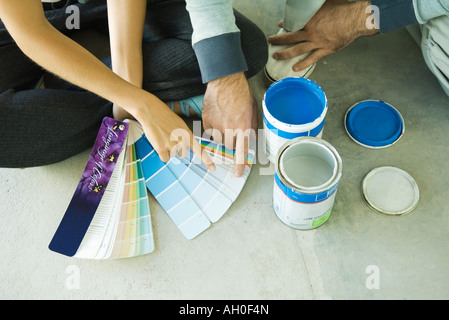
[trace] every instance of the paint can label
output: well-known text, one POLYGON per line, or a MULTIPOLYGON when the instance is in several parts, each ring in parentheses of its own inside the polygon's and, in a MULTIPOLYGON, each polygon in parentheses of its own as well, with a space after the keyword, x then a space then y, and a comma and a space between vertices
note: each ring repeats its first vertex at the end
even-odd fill
POLYGON ((284 185, 277 174, 275 174, 274 190, 273 195, 273 204, 274 210, 279 219, 288 225, 296 229, 307 230, 316 228, 325 223, 331 215, 338 187, 338 183, 328 190, 315 194, 305 194, 293 189, 291 189, 284 185))
POLYGON ((273 125, 268 120, 264 114, 263 121, 264 125, 265 145, 265 150, 266 158, 274 164, 277 154, 278 150, 286 143, 291 140, 299 137, 308 136, 322 138, 324 127, 325 121, 324 117, 320 124, 311 130, 297 133, 292 133, 280 130, 273 125))

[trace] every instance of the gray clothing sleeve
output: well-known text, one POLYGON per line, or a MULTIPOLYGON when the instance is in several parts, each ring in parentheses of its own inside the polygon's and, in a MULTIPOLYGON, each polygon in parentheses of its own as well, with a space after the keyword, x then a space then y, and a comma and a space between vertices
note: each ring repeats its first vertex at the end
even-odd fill
POLYGON ((240 31, 236 25, 235 20, 234 11, 232 5, 232 0, 186 0, 187 5, 186 7, 189 13, 193 27, 192 44, 198 59, 202 77, 204 83, 232 74, 245 71, 248 69, 244 54, 241 46, 240 31))

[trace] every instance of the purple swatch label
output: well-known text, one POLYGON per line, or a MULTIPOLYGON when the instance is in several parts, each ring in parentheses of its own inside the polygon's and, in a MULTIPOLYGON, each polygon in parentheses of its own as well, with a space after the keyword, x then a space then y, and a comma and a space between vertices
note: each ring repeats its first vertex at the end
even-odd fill
POLYGON ((75 255, 86 233, 104 194, 116 165, 124 144, 129 128, 128 124, 108 117, 104 118, 88 161, 74 195, 64 216, 49 246, 50 250, 69 256, 75 255))

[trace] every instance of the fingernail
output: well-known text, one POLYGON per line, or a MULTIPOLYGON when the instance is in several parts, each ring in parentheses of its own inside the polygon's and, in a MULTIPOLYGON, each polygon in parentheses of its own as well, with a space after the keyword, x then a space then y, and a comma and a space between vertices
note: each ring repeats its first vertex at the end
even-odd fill
POLYGON ((235 176, 237 177, 241 177, 242 175, 242 170, 238 169, 236 169, 234 173, 235 176))
POLYGON ((275 59, 279 59, 279 54, 275 53, 273 55, 274 60, 275 59))
POLYGON ((209 167, 209 170, 213 172, 216 170, 215 164, 211 164, 209 167))

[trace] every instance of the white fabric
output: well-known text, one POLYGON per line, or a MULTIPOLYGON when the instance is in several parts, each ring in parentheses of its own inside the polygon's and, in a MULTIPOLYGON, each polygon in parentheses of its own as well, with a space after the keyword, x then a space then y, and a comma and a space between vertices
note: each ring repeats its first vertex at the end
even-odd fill
POLYGON ((449 16, 445 15, 430 20, 425 24, 421 25, 422 37, 421 47, 425 61, 431 70, 440 82, 445 91, 449 96, 449 20, 449 16))
POLYGON ((419 24, 423 24, 434 18, 435 18, 449 14, 449 0, 413 0, 413 5, 416 17, 419 24))
POLYGON ((302 29, 321 7, 324 4, 325 0, 287 0, 285 7, 285 14, 283 26, 285 30, 292 31, 297 31, 302 29))
MULTIPOLYGON (((274 82, 286 77, 301 77, 308 78, 315 68, 315 64, 304 70, 297 72, 293 71, 293 66, 308 57, 310 53, 306 53, 291 59, 285 60, 277 60, 273 58, 273 54, 278 51, 287 49, 293 45, 275 45, 269 44, 268 47, 269 50, 268 59, 265 69, 267 80, 271 82, 274 82)), ((279 34, 288 32, 284 29, 280 29, 278 33, 279 34)))

